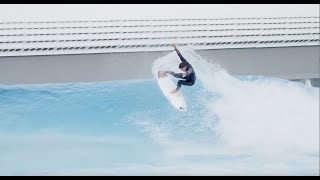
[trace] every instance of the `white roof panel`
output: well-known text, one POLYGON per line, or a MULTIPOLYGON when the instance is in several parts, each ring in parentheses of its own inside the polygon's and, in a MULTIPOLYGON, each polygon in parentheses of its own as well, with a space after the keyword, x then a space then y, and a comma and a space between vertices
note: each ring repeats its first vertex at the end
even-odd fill
POLYGON ((103 53, 145 51, 161 51, 171 49, 170 44, 174 42, 181 46, 190 45, 197 49, 243 48, 268 47, 301 46, 319 45, 319 17, 311 16, 306 17, 275 17, 253 18, 226 18, 186 19, 122 20, 104 20, 82 21, 54 21, 10 22, 0 22, 0 56, 50 55, 55 54, 103 53))

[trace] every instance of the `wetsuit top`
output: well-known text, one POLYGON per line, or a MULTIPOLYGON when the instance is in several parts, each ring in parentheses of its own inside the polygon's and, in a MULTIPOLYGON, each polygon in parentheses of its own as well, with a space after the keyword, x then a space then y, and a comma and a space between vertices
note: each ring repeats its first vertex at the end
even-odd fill
POLYGON ((196 80, 196 76, 193 68, 189 63, 181 54, 177 48, 176 51, 182 62, 183 62, 187 64, 187 68, 185 74, 186 72, 186 77, 183 78, 182 75, 184 73, 180 73, 168 72, 172 75, 177 78, 187 79, 185 80, 189 82, 194 82, 196 80))

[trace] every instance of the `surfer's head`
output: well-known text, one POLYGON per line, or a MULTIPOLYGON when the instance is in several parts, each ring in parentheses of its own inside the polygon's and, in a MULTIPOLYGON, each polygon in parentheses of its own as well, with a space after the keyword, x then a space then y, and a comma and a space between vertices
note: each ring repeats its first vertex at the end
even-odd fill
POLYGON ((179 64, 179 67, 182 71, 186 71, 187 67, 187 64, 183 62, 179 64))

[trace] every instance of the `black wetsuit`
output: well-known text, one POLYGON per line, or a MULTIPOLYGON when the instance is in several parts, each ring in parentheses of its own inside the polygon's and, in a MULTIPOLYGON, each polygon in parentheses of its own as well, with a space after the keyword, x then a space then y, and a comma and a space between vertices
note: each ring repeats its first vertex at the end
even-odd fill
POLYGON ((187 64, 187 68, 185 74, 186 72, 186 77, 183 78, 182 75, 184 73, 176 73, 169 71, 170 74, 177 78, 181 78, 186 80, 179 80, 177 84, 177 88, 175 89, 179 90, 182 84, 183 85, 190 86, 194 85, 196 78, 196 76, 193 68, 189 63, 181 54, 179 51, 179 50, 176 49, 176 51, 182 62, 187 64))

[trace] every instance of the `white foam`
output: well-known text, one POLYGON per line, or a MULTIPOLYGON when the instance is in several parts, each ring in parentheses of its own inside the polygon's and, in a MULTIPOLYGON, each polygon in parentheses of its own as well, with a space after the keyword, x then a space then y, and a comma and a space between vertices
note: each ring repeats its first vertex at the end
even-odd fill
POLYGON ((241 80, 231 76, 223 69, 209 64, 209 63, 190 48, 185 50, 184 54, 196 70, 198 79, 203 83, 205 89, 214 94, 219 94, 219 99, 207 99, 206 106, 211 114, 219 118, 219 122, 215 129, 221 136, 222 140, 230 146, 245 147, 249 147, 265 153, 274 152, 283 152, 299 150, 313 152, 318 152, 319 148, 319 88, 313 88, 305 86, 302 84, 285 80, 273 78, 259 78, 253 81, 241 80))
MULTIPOLYGON (((231 76, 224 68, 209 63, 192 49, 188 47, 179 49, 183 55, 193 66, 197 75, 197 82, 204 88, 197 92, 198 98, 191 100, 197 105, 203 106, 203 110, 188 115, 172 114, 169 119, 162 122, 143 113, 130 119, 143 128, 153 140, 161 145, 170 158, 182 158, 178 160, 188 161, 185 157, 190 156, 207 157, 204 159, 215 161, 214 158, 224 156, 230 157, 247 156, 254 159, 244 160, 245 170, 239 170, 236 165, 230 165, 230 161, 217 166, 233 169, 244 174, 288 174, 315 173, 319 171, 319 119, 319 88, 309 87, 302 84, 281 79, 266 77, 253 77, 247 76, 247 81, 231 76), (209 129, 207 135, 214 141, 207 141, 203 143, 201 133, 209 129), (184 135, 179 136, 177 131, 185 129, 184 135), (253 162, 259 162, 265 166, 259 167, 253 162), (299 166, 292 165, 299 160, 299 166)), ((156 61, 165 61, 172 63, 179 62, 174 51, 163 58, 156 61)), ((197 161, 189 161, 190 165, 197 161)), ((217 169, 212 168, 212 172, 217 169)))

